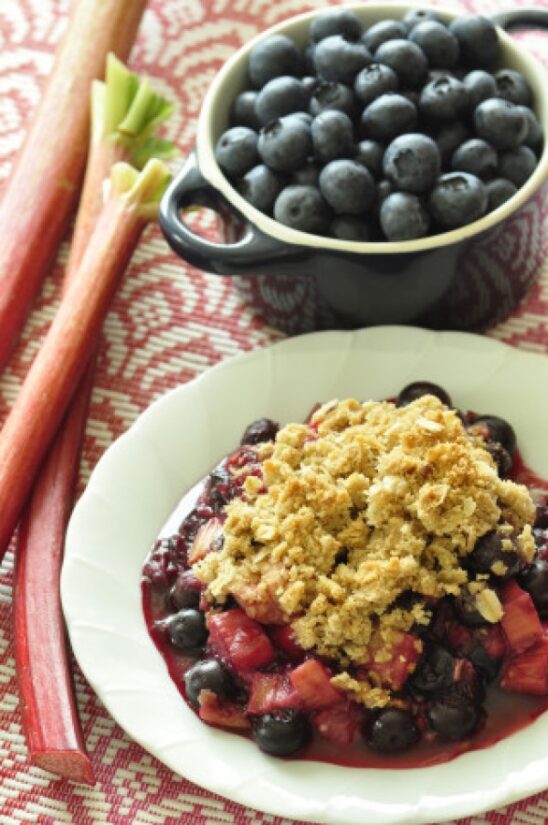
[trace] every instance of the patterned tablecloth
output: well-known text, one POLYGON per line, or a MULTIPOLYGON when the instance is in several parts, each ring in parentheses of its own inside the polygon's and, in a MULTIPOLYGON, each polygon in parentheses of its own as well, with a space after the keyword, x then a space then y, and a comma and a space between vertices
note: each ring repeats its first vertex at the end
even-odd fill
MULTIPOLYGON (((135 419, 148 404, 166 390, 190 379, 223 358, 266 344, 282 336, 261 321, 224 280, 182 265, 170 252, 156 227, 148 231, 135 255, 129 273, 108 318, 86 437, 81 476, 82 487, 100 455, 135 419)), ((99 825, 114 823, 149 823, 153 825, 205 825, 266 823, 292 825, 289 821, 248 810, 208 793, 172 773, 129 739, 110 717, 75 667, 76 685, 85 738, 98 780, 94 788, 69 784, 29 765, 21 728, 12 645, 12 557, 8 556, 0 569, 0 825, 24 822, 99 825)), ((191 146, 202 98, 221 64, 256 32, 296 12, 326 5, 324 0, 158 0, 150 1, 132 58, 132 67, 151 76, 157 88, 179 104, 168 131, 184 153, 191 146)), ((9 175, 12 161, 52 63, 52 54, 65 26, 70 0, 0 0, 0 184, 9 175)), ((66 250, 62 250, 58 266, 47 282, 10 367, 0 381, 0 420, 4 415, 54 313, 66 250)), ((522 348, 548 353, 548 264, 536 284, 511 318, 487 334, 522 348)), ((468 824, 541 825, 548 821, 548 792, 495 812, 462 821, 468 824)), ((547 41, 538 31, 517 34, 540 57, 547 41)), ((506 5, 492 0, 479 0, 461 4, 485 12, 506 5)))

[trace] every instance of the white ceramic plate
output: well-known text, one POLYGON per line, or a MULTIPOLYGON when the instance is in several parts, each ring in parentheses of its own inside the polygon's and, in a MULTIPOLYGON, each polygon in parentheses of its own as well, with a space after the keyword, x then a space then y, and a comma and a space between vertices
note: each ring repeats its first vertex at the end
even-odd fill
POLYGON ((326 332, 297 337, 225 362, 156 401, 103 456, 75 510, 69 526, 62 582, 62 598, 72 645, 82 670, 114 718, 129 734, 174 771, 204 787, 240 803, 278 815, 334 825, 408 825, 438 822, 483 811, 548 788, 548 712, 526 729, 488 749, 462 755, 450 763, 428 768, 396 771, 346 768, 311 762, 284 762, 262 754, 250 741, 203 725, 184 703, 171 680, 163 660, 148 635, 141 609, 140 580, 142 563, 152 543, 182 495, 239 441, 242 431, 251 420, 266 415, 283 422, 302 420, 316 401, 347 397, 380 399, 392 395, 411 380, 428 379, 444 385, 460 408, 499 413, 514 423, 525 460, 537 473, 548 475, 548 359, 515 350, 490 339, 459 333, 438 333, 403 327, 380 327, 354 332, 326 332))

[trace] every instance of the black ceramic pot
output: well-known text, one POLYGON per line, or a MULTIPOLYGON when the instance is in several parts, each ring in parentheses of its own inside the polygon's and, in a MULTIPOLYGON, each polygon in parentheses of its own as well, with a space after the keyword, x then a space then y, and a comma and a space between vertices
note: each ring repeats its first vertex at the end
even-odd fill
MULTIPOLYGON (((260 39, 282 32, 301 45, 306 42, 310 23, 318 11, 297 16, 268 30, 239 50, 222 68, 208 92, 201 111, 195 149, 167 191, 160 208, 160 224, 169 243, 181 257, 198 268, 234 278, 247 299, 269 323, 291 334, 319 329, 393 323, 480 331, 507 316, 534 280, 544 252, 548 139, 535 172, 511 199, 476 222, 448 232, 413 241, 358 243, 311 235, 288 228, 255 209, 234 189, 215 161, 215 145, 221 133, 228 127, 230 109, 235 96, 247 86, 248 54, 260 39), (225 243, 216 243, 197 234, 185 223, 183 209, 198 205, 208 206, 218 213, 225 243)), ((548 77, 545 68, 502 30, 518 24, 548 27, 548 10, 522 8, 493 16, 499 28, 503 65, 520 71, 527 77, 534 92, 536 113, 548 137, 548 77)), ((350 5, 366 26, 386 17, 402 17, 411 5, 373 5, 350 5)), ((458 15, 444 11, 443 18, 449 21, 458 15)))

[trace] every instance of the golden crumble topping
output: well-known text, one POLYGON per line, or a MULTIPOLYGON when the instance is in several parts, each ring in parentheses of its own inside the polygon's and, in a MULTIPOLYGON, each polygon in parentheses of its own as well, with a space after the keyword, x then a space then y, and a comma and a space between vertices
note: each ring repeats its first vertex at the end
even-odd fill
POLYGON ((521 555, 529 561, 535 552, 531 526, 535 508, 526 487, 498 477, 494 462, 479 438, 468 436, 458 415, 432 396, 425 396, 400 409, 390 402, 331 401, 315 411, 310 424, 290 424, 280 430, 274 443, 260 445, 264 481, 249 476, 244 483, 245 497, 227 504, 223 549, 207 554, 193 569, 207 585, 208 598, 220 602, 232 594, 249 614, 266 623, 290 623, 301 647, 337 661, 343 670, 332 681, 371 708, 389 703, 390 692, 362 674, 356 679, 355 668, 389 660, 403 633, 429 620, 429 603, 446 595, 459 595, 465 586, 476 598, 478 608, 488 621, 499 621, 500 605, 485 576, 469 574, 460 563, 473 549, 477 539, 494 528, 507 532, 509 551, 515 536, 521 555))

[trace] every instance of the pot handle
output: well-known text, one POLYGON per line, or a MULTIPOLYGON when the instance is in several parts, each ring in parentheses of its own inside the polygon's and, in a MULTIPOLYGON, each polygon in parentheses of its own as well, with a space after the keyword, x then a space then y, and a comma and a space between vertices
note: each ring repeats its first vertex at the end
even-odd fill
POLYGON ((506 30, 512 29, 517 26, 526 26, 548 29, 548 10, 535 7, 522 7, 524 8, 510 9, 489 15, 491 20, 497 25, 506 30))
POLYGON ((274 260, 294 258, 302 250, 266 235, 250 222, 215 188, 202 176, 195 150, 167 189, 161 201, 159 211, 159 222, 167 241, 178 255, 198 268, 224 275, 230 275, 248 271, 259 271, 262 263, 270 263, 274 260), (207 206, 216 211, 229 211, 245 225, 244 235, 235 243, 218 243, 210 241, 193 231, 185 222, 180 210, 193 205, 207 206))

